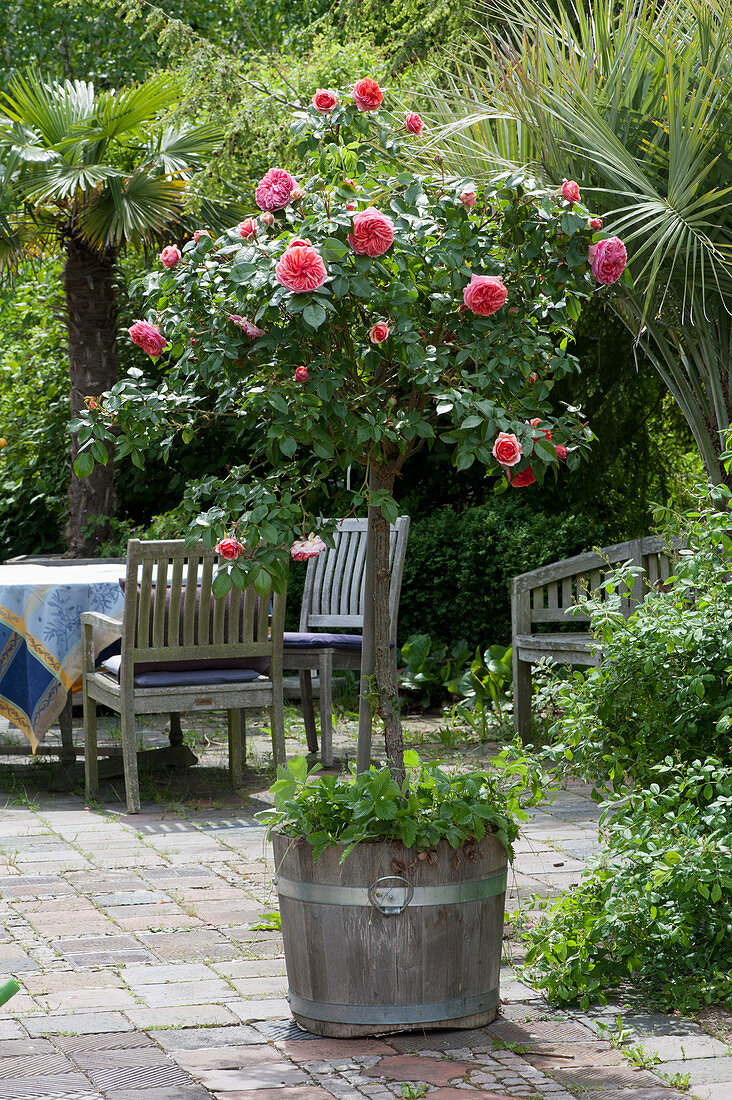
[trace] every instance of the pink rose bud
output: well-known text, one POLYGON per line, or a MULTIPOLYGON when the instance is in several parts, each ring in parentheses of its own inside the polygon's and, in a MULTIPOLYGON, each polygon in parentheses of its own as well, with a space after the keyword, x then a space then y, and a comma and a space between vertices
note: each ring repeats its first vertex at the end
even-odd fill
POLYGON ((512 467, 520 462, 523 452, 521 444, 515 434, 500 432, 495 441, 492 450, 493 457, 504 467, 512 467))
POLYGON ((581 197, 579 185, 574 181, 565 179, 562 186, 561 190, 563 198, 570 204, 576 203, 580 201, 581 197))
POLYGON ((603 222, 601 218, 592 218, 589 222, 589 226, 593 231, 597 231, 601 230, 603 226, 603 222))
POLYGON ((326 546, 322 539, 312 533, 311 532, 307 539, 294 542, 290 550, 291 557, 296 561, 303 561, 318 555, 326 550, 326 546))
POLYGON ((332 112, 338 102, 338 96, 336 92, 324 89, 317 89, 312 98, 312 104, 318 112, 325 114, 332 112))
POLYGON ((420 116, 415 112, 407 111, 405 117, 405 128, 408 132, 418 136, 421 134, 423 127, 423 122, 420 116))
POLYGON ((269 212, 282 209, 288 205, 291 200, 292 192, 297 185, 296 181, 286 170, 278 168, 271 168, 260 181, 255 190, 255 200, 260 209, 269 212))
MULTIPOLYGON (((253 235, 255 235, 257 231, 256 221, 252 218, 248 218, 237 225, 237 233, 240 238, 246 239, 253 235)), ((265 215, 262 215, 260 220, 264 220, 265 215)), ((274 220, 271 214, 270 217, 274 220)))
POLYGON ((259 216, 259 221, 266 226, 269 227, 273 226, 275 220, 273 214, 269 212, 265 212, 259 216))
POLYGON ((501 308, 506 301, 508 292, 500 277, 477 275, 473 274, 470 283, 464 288, 464 305, 474 313, 483 316, 489 316, 501 308))
POLYGON ((204 229, 199 229, 194 232, 193 237, 194 243, 198 243, 199 239, 203 236, 210 237, 210 233, 204 229))
POLYGON ((164 248, 159 256, 162 263, 167 269, 173 269, 182 258, 182 254, 176 245, 171 245, 164 248))
POLYGON ((305 193, 303 188, 296 184, 291 193, 291 201, 299 201, 303 197, 305 193))
POLYGON ((352 211, 356 209, 356 207, 354 203, 350 202, 346 204, 346 210, 348 211, 352 211))
POLYGON ((381 105, 383 101, 383 93, 376 80, 367 77, 356 82, 353 89, 353 100, 357 107, 361 111, 369 111, 378 109, 381 105))
POLYGON ((153 358, 159 358, 166 344, 166 339, 161 333, 158 326, 138 319, 128 330, 133 343, 140 347, 153 358))
POLYGON ((265 331, 257 326, 247 318, 233 314, 228 316, 229 321, 235 324, 239 327, 252 339, 256 338, 265 334, 265 331))
POLYGON ((535 372, 528 375, 527 381, 533 386, 538 380, 538 376, 535 372))
POLYGON ((588 256, 593 276, 601 283, 605 285, 610 285, 618 281, 622 275, 627 263, 627 254, 625 246, 619 238, 613 237, 599 241, 596 245, 590 245, 588 256))
POLYGON ((477 197, 476 192, 472 191, 463 191, 459 197, 459 201, 465 206, 469 208, 475 204, 477 197))
POLYGON ((369 338, 372 343, 379 344, 385 341, 391 335, 391 328, 384 322, 378 322, 369 329, 369 338))
POLYGON ((225 537, 215 546, 215 551, 227 560, 234 561, 243 553, 245 548, 233 537, 225 537))
POLYGON ((294 377, 294 381, 299 383, 303 383, 307 382, 309 377, 308 370, 306 366, 301 365, 297 367, 295 373, 294 377))
POLYGON ((357 254, 367 255, 373 258, 380 256, 387 252, 394 240, 394 228, 392 220, 373 207, 367 209, 355 215, 353 219, 353 232, 347 235, 348 242, 357 254))
POLYGON ((567 447, 561 444, 557 444, 555 447, 557 459, 561 461, 566 460, 567 456, 567 447))
MULTIPOLYGON (((529 422, 532 427, 536 428, 541 422, 541 418, 538 417, 533 419, 529 422)), ((541 429, 544 433, 547 440, 551 441, 551 431, 547 429, 541 429)))
POLYGON ((512 488, 526 487, 535 483, 536 479, 532 467, 530 466, 524 470, 513 475, 507 471, 508 478, 512 488))

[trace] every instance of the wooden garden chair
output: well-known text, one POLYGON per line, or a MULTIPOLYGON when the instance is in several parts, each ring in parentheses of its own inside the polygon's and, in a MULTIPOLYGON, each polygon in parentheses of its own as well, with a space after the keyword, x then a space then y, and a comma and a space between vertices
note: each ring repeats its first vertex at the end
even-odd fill
MULTIPOLYGON (((361 666, 367 519, 339 519, 334 536, 336 545, 308 561, 298 632, 284 632, 283 668, 298 670, 300 678, 301 702, 308 747, 311 752, 317 752, 318 746, 314 714, 311 672, 318 671, 320 691, 321 757, 325 767, 332 765, 332 673, 341 670, 360 670, 361 666)), ((390 642, 395 678, 398 609, 410 521, 409 516, 401 516, 390 528, 390 642)))
POLYGON ((621 610, 628 619, 650 589, 666 582, 673 572, 672 552, 668 542, 655 535, 568 558, 519 575, 512 580, 512 630, 514 721, 516 731, 525 742, 531 738, 532 696, 531 666, 544 658, 568 665, 597 666, 601 663, 602 649, 600 642, 587 631, 588 615, 576 609, 577 601, 598 594, 607 572, 626 562, 641 568, 643 573, 636 581, 632 590, 621 592, 621 610), (554 633, 544 628, 553 625, 563 625, 564 631, 554 633))
POLYGON ((128 813, 139 813, 140 804, 135 727, 136 714, 214 710, 228 711, 229 768, 232 787, 240 787, 245 750, 245 710, 266 707, 270 710, 274 762, 285 763, 285 746, 282 685, 282 647, 285 595, 257 596, 252 585, 242 591, 233 587, 226 597, 213 598, 212 583, 219 555, 201 543, 187 547, 183 541, 128 541, 123 622, 93 612, 82 612, 83 651, 83 698, 87 797, 94 797, 98 789, 98 769, 96 705, 100 702, 120 714, 123 762, 128 813), (121 656, 106 659, 98 670, 94 663, 93 632, 96 626, 121 635, 121 656))

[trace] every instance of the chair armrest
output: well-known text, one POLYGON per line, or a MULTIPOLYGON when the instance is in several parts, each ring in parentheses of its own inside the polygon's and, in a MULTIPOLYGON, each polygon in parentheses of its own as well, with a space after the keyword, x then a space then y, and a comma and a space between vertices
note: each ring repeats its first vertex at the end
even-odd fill
POLYGON ((121 635, 123 631, 123 621, 97 612, 86 611, 81 613, 81 622, 82 626, 90 626, 113 633, 121 635))

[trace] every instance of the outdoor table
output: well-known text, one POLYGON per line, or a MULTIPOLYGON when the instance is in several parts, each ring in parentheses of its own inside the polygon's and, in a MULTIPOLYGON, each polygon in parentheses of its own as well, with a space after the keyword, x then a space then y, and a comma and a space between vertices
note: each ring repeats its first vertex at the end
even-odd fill
MULTIPOLYGON (((22 562, 0 566, 0 713, 24 734, 35 752, 49 728, 62 718, 62 760, 75 757, 71 737, 71 689, 82 673, 82 642, 80 616, 83 611, 97 611, 121 620, 125 597, 119 582, 126 572, 124 563, 99 561, 75 565, 54 563, 42 564, 22 562)), ((95 635, 97 654, 117 639, 116 635, 99 630, 95 635)))

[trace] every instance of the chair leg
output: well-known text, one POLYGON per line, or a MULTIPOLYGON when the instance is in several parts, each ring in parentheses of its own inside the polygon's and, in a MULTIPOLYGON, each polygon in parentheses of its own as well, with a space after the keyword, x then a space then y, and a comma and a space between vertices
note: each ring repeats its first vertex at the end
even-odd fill
POLYGON ((140 812, 140 800, 137 755, 135 714, 133 710, 125 708, 121 715, 121 729, 124 775, 127 806, 128 814, 135 814, 140 812))
POLYGON ((320 654, 319 663, 320 695, 321 754, 322 763, 324 767, 332 767, 333 759, 332 741, 333 731, 332 688, 332 651, 326 650, 320 654))
POLYGON ((85 685, 83 692, 84 749, 85 769, 85 791, 87 799, 96 798, 99 789, 98 776, 97 714, 95 700, 89 696, 85 685))
POLYGON ((285 730, 284 725, 284 706, 281 675, 278 681, 275 681, 273 693, 273 704, 270 710, 270 714, 273 760, 276 766, 286 764, 285 730))
POLYGON ((318 742, 315 721, 312 687, 311 669, 304 669, 299 672, 301 698, 301 707, 305 728, 308 751, 312 753, 318 753, 318 742))
POLYGON ((242 785, 243 770, 245 747, 245 710, 238 708, 228 710, 229 775, 231 790, 239 790, 242 785))
POLYGON ((170 712, 169 744, 174 747, 183 745, 183 738, 181 722, 181 717, 179 712, 170 712))
POLYGON ((531 739, 532 697, 531 668, 530 663, 516 658, 514 662, 514 681, 513 688, 514 710, 514 724, 515 730, 525 744, 531 739))
POLYGON ((73 742, 73 714, 72 709, 73 703, 72 696, 72 692, 69 690, 64 707, 59 717, 59 722, 61 737, 61 749, 60 762, 65 765, 74 764, 76 759, 76 753, 73 742))

